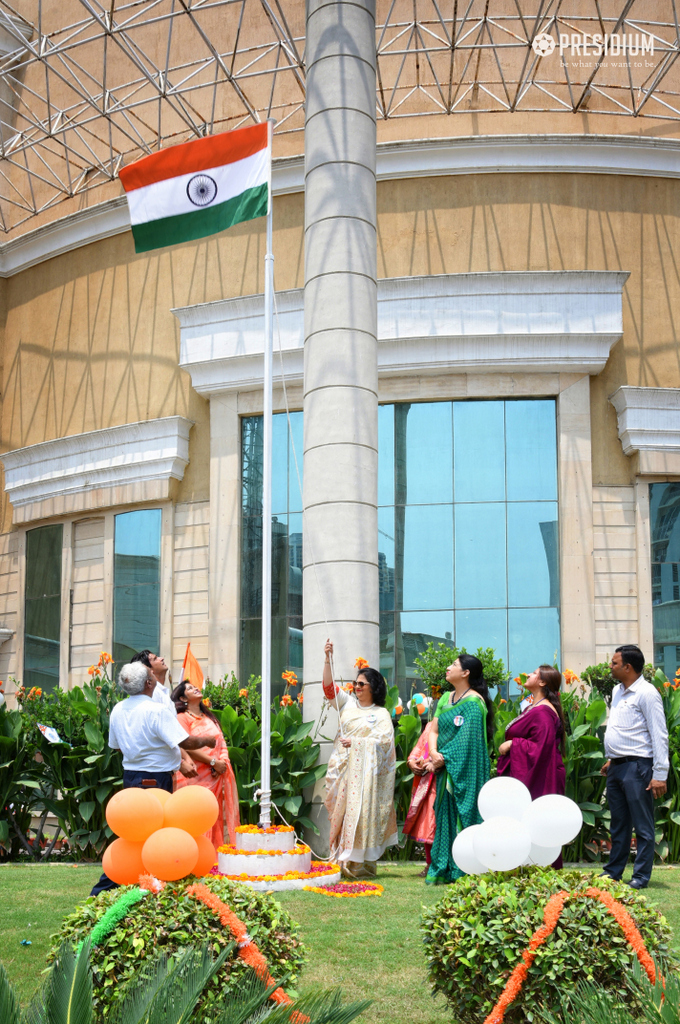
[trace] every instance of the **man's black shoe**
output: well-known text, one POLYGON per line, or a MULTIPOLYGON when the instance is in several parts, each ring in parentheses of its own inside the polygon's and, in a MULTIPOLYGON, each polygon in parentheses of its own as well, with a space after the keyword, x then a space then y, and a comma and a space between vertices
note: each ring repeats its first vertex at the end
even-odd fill
POLYGON ((631 888, 639 890, 647 888, 647 883, 634 879, 633 879, 628 883, 631 888))

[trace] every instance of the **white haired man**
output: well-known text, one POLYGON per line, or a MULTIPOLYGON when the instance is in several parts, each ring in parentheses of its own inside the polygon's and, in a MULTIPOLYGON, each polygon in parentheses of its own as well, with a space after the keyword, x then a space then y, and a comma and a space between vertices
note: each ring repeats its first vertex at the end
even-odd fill
MULTIPOLYGON (((118 685, 128 696, 112 709, 109 725, 109 747, 121 750, 123 757, 123 788, 164 789, 171 793, 173 789, 173 773, 180 767, 181 751, 215 746, 214 737, 190 737, 179 723, 175 713, 166 704, 153 701, 152 696, 158 681, 152 670, 140 662, 123 665, 118 678, 118 685)), ((101 892, 117 886, 103 873, 90 895, 96 896, 101 892)))

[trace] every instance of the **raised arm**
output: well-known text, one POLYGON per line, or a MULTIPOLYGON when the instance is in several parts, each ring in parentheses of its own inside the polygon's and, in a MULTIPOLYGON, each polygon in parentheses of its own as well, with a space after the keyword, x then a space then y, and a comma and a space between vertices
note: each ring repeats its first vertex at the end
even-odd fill
POLYGON ((340 689, 333 679, 330 659, 333 652, 333 645, 331 641, 327 639, 324 649, 325 658, 322 679, 324 695, 331 705, 338 711, 346 703, 348 698, 346 693, 340 689))

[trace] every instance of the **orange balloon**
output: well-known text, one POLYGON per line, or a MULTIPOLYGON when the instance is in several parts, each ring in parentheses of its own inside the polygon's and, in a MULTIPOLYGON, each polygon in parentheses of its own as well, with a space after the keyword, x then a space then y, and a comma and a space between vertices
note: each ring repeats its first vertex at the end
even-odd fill
POLYGON ((111 798, 106 809, 106 820, 113 832, 121 838, 134 842, 143 842, 154 832, 163 826, 163 805, 148 791, 137 788, 130 788, 119 791, 111 798))
POLYGON ((165 881, 173 881, 184 877, 192 872, 197 863, 199 855, 199 848, 196 840, 184 830, 172 827, 164 827, 154 832, 143 845, 141 857, 146 870, 158 879, 165 881))
POLYGON ((210 872, 211 868, 217 863, 217 855, 213 843, 205 835, 201 835, 195 838, 199 850, 198 859, 192 873, 198 877, 202 877, 210 872))
POLYGON ((162 806, 164 807, 166 803, 170 798, 172 794, 166 790, 158 788, 154 789, 149 789, 148 792, 159 800, 162 806))
POLYGON ((195 785, 189 785, 176 791, 167 802, 164 809, 164 826, 182 829, 188 832, 194 837, 198 836, 212 828, 216 821, 219 813, 219 806, 216 798, 212 792, 203 786, 195 785))
POLYGON ((140 874, 146 873, 142 860, 142 842, 131 842, 125 839, 119 838, 111 843, 105 851, 102 860, 103 869, 107 876, 120 885, 137 884, 140 874))
POLYGON ((422 715, 427 709, 425 704, 420 704, 416 705, 418 713, 422 715))

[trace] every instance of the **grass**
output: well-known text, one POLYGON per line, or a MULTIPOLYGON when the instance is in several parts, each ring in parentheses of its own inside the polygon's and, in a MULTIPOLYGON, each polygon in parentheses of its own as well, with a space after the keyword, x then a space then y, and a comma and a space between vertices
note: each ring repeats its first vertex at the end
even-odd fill
MULTIPOLYGON (((299 991, 316 984, 326 987, 341 986, 346 999, 375 999, 371 1008, 359 1019, 365 1024, 450 1024, 452 1018, 440 996, 433 1000, 427 981, 426 966, 419 931, 421 908, 438 901, 443 891, 425 886, 417 866, 392 862, 381 869, 379 880, 386 890, 383 896, 357 899, 333 899, 312 893, 297 892, 281 893, 276 897, 299 924, 309 956, 299 991)), ((23 1002, 28 1001, 40 983, 50 942, 49 936, 57 931, 63 917, 88 894, 100 871, 99 867, 47 866, 11 866, 0 867, 0 908, 2 961, 23 1002), (21 946, 21 939, 29 939, 31 946, 21 946)), ((680 951, 680 868, 655 868, 647 896, 664 914, 676 933, 675 947, 680 951)))

